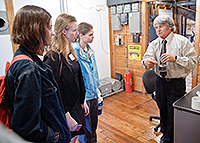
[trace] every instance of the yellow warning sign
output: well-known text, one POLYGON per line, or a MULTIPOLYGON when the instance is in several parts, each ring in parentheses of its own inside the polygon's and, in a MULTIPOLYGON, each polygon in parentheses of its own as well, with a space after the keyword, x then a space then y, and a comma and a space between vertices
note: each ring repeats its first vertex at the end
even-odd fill
POLYGON ((128 53, 129 51, 128 55, 130 60, 141 60, 141 46, 139 45, 129 45, 128 48, 128 53))

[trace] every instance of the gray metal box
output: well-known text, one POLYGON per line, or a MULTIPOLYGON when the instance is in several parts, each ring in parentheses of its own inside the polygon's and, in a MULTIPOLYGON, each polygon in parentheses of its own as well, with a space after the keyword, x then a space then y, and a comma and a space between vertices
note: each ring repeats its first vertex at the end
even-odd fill
POLYGON ((129 33, 141 33, 141 13, 139 12, 133 12, 129 13, 129 33))
POLYGON ((112 15, 112 30, 122 30, 121 19, 121 18, 120 14, 114 14, 116 15, 112 15))
POLYGON ((107 4, 108 6, 120 4, 123 4, 135 2, 142 2, 142 0, 107 0, 107 4))
POLYGON ((109 82, 105 80, 100 79, 99 81, 100 83, 100 90, 103 97, 105 94, 108 94, 112 92, 111 84, 112 86, 111 82, 109 82))

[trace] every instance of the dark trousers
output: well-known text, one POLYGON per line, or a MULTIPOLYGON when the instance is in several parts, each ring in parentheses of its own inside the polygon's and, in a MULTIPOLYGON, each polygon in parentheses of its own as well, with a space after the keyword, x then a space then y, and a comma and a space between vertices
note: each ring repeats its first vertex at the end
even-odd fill
POLYGON ((185 93, 186 87, 185 79, 180 78, 176 79, 171 79, 170 81, 162 78, 158 76, 156 80, 156 98, 160 112, 160 117, 161 131, 163 134, 163 138, 165 143, 173 143, 174 141, 173 137, 174 131, 174 110, 172 104, 177 100, 182 97, 185 93))
POLYGON ((96 143, 97 141, 97 136, 96 132, 98 120, 98 103, 97 99, 94 99, 86 101, 90 111, 89 112, 88 116, 85 116, 86 127, 86 131, 87 143, 96 143))

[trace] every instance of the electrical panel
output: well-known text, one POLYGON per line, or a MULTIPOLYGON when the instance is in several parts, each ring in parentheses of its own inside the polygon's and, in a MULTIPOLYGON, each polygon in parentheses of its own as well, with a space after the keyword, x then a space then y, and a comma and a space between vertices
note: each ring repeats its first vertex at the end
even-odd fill
POLYGON ((128 24, 128 13, 125 13, 121 14, 121 24, 124 25, 128 24))
POLYGON ((123 5, 118 5, 117 8, 117 13, 119 14, 123 13, 123 5))
POLYGON ((107 2, 107 6, 109 6, 121 4, 131 3, 136 2, 141 2, 144 0, 106 0, 107 2))
POLYGON ((117 35, 116 33, 115 38, 115 44, 118 46, 123 45, 123 35, 117 35))
POLYGON ((116 15, 112 15, 112 30, 122 30, 121 19, 120 14, 114 14, 116 15))
POLYGON ((126 4, 124 7, 124 13, 128 13, 131 12, 131 5, 130 4, 126 4))
POLYGON ((138 12, 139 10, 139 3, 133 3, 132 6, 132 12, 138 12))
POLYGON ((116 6, 112 6, 111 8, 110 6, 110 11, 111 15, 116 14, 117 13, 116 6))
POLYGON ((141 33, 141 13, 139 12, 133 12, 129 13, 129 33, 141 33))
POLYGON ((132 36, 133 40, 133 43, 140 43, 140 35, 134 35, 132 36))

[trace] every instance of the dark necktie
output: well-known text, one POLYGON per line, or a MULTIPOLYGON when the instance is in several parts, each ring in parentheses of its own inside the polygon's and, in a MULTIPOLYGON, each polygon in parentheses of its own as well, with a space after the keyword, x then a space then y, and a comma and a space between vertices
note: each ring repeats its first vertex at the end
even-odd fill
MULTIPOLYGON (((161 60, 160 61, 160 65, 159 70, 160 70, 160 74, 163 78, 167 75, 166 66, 167 66, 166 63, 162 63, 161 60)), ((166 53, 166 45, 167 41, 164 39, 162 42, 161 52, 160 55, 160 59, 161 59, 162 54, 166 53)))

